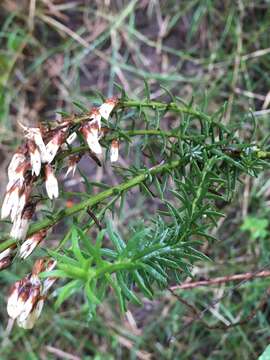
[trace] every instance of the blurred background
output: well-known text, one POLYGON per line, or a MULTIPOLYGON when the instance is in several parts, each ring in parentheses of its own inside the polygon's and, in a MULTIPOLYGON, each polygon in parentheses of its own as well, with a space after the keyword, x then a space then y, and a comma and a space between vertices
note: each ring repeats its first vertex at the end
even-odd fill
MULTIPOLYGON (((250 111, 257 121, 258 129, 255 140, 260 141, 270 130, 270 43, 269 39, 270 1, 254 0, 170 0, 124 1, 118 0, 90 1, 32 0, 1 0, 0 8, 0 193, 3 194, 6 178, 5 170, 12 153, 20 143, 22 135, 18 128, 18 121, 34 125, 38 121, 56 121, 56 110, 74 111, 73 101, 89 107, 97 101, 97 91, 106 96, 119 95, 116 82, 133 98, 144 98, 144 79, 148 82, 152 99, 170 99, 162 87, 186 101, 192 101, 209 114, 228 102, 224 122, 237 122, 250 111)), ((142 359, 256 359, 270 341, 269 331, 270 305, 265 300, 252 317, 253 311, 263 298, 270 281, 266 279, 258 279, 238 287, 233 283, 182 291, 180 296, 202 312, 210 303, 223 296, 222 300, 202 315, 205 322, 197 319, 185 327, 194 316, 192 310, 168 291, 159 292, 154 301, 145 300, 142 308, 131 306, 126 316, 121 316, 111 297, 100 307, 96 318, 89 319, 79 297, 70 298, 58 311, 54 310, 54 299, 50 299, 38 324, 31 332, 16 327, 9 331, 5 307, 8 286, 31 268, 31 262, 18 264, 0 274, 0 359, 142 359), (249 318, 243 325, 224 330, 207 327, 204 322, 226 324, 249 318)), ((266 269, 270 266, 269 187, 269 173, 265 173, 257 178, 243 177, 233 202, 222 209, 227 215, 212 232, 219 240, 213 244, 205 244, 204 252, 214 261, 197 263, 194 273, 200 279, 266 269)), ((145 217, 142 197, 136 196, 132 208, 127 208, 119 228, 135 216, 145 217)), ((102 170, 98 171, 96 179, 102 178, 102 170)))

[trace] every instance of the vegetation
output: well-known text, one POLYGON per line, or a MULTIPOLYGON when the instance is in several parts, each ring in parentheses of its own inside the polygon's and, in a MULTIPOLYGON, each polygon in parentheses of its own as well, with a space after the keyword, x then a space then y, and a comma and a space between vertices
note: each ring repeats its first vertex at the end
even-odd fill
MULTIPOLYGON (((264 1, 215 2, 211 1, 152 1, 106 2, 22 1, 5 0, 1 6, 0 99, 2 176, 2 194, 7 183, 4 170, 16 148, 25 140, 19 124, 31 127, 41 125, 41 131, 50 139, 67 122, 67 134, 52 163, 60 189, 59 199, 51 201, 45 191, 43 169, 36 177, 32 195, 38 204, 27 237, 46 229, 47 236, 24 262, 16 255, 11 266, 1 272, 1 359, 93 359, 136 358, 257 359, 264 350, 267 359, 269 323, 268 289, 269 267, 268 173, 269 161, 269 49, 267 29, 269 21, 269 5, 264 1), (40 317, 32 330, 25 330, 8 320, 6 305, 9 286, 32 271, 35 260, 48 255, 58 261, 54 270, 42 267, 40 277, 43 285, 50 276, 57 277, 40 317), (112 94, 118 98, 110 116, 101 123, 103 158, 89 150, 83 128, 92 121, 93 107, 102 105, 112 94), (65 177, 63 170, 78 153, 80 161, 75 175, 65 177), (120 156, 117 163, 109 162, 111 146, 116 139, 120 145, 120 156), (76 144, 69 145, 65 139, 75 131, 78 137, 76 144)), ((19 250, 22 242, 10 237, 10 221, 2 220, 0 251, 16 246, 19 250)))

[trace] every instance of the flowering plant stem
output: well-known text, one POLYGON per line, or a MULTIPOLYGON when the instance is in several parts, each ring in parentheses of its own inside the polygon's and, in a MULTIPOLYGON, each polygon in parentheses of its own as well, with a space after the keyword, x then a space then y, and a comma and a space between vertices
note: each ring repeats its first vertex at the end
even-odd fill
MULTIPOLYGON (((125 191, 142 183, 146 180, 149 175, 153 175, 164 172, 168 172, 180 166, 183 161, 179 159, 169 163, 161 164, 143 172, 139 175, 127 181, 103 191, 96 195, 69 208, 58 211, 53 218, 42 220, 31 226, 27 235, 29 236, 43 229, 50 228, 64 218, 71 216, 83 210, 98 204, 104 200, 116 194, 120 194, 125 191)), ((189 114, 198 118, 214 124, 226 131, 225 127, 219 122, 214 121, 211 116, 187 106, 181 106, 174 102, 167 103, 155 101, 138 101, 130 100, 120 100, 116 108, 120 109, 137 108, 149 108, 153 110, 170 111, 177 113, 189 114)), ((183 135, 179 132, 179 129, 168 131, 157 129, 139 129, 137 130, 131 130, 119 131, 118 137, 149 136, 160 136, 170 138, 177 138, 183 140, 191 140, 200 143, 201 136, 183 135)), ((64 151, 57 156, 58 161, 64 159, 66 156, 88 150, 87 145, 77 147, 64 151)), ((88 113, 74 117, 71 121, 75 124, 84 123, 89 117, 88 113)), ((0 252, 16 243, 13 239, 8 239, 0 244, 0 252)), ((258 150, 256 156, 260 159, 270 159, 270 152, 258 150)), ((112 139, 116 136, 113 134, 105 137, 108 141, 112 139)), ((205 144, 206 147, 210 146, 205 144)))
MULTIPOLYGON (((118 194, 138 185, 146 180, 149 175, 154 175, 160 173, 167 172, 177 167, 181 164, 181 160, 172 161, 174 162, 159 165, 152 168, 144 171, 139 175, 127 181, 103 191, 96 195, 90 197, 90 198, 75 205, 70 208, 60 210, 59 212, 55 214, 53 218, 43 220, 31 226, 29 230, 28 235, 29 236, 43 229, 50 228, 61 220, 66 217, 71 216, 89 207, 91 207, 112 196, 118 194)), ((10 239, 0 244, 0 252, 12 245, 16 243, 14 240, 10 239)))

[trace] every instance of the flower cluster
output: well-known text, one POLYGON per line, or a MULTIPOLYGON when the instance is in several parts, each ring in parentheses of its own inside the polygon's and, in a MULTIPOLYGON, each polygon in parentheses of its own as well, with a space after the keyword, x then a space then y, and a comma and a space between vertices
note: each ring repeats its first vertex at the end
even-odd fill
MULTIPOLYGON (((53 129, 45 129, 41 127, 28 127, 20 123, 26 139, 25 143, 19 147, 13 156, 8 167, 8 181, 1 211, 1 219, 10 218, 12 225, 10 236, 17 242, 0 253, 0 270, 8 268, 17 252, 18 242, 22 242, 18 250, 19 258, 26 259, 47 235, 47 229, 43 229, 33 234, 28 235, 29 226, 34 214, 38 200, 33 194, 35 182, 41 179, 41 183, 45 183, 45 187, 48 198, 52 200, 58 198, 59 194, 58 180, 55 175, 56 157, 62 150, 70 149, 71 144, 77 139, 79 132, 88 145, 91 156, 97 158, 102 156, 102 148, 99 141, 109 129, 101 127, 102 118, 108 120, 111 113, 118 101, 116 98, 107 99, 99 108, 94 108, 84 116, 81 122, 76 122, 73 117, 64 120, 53 129)), ((14 284, 8 302, 8 313, 11 318, 16 319, 19 325, 26 328, 31 328, 40 314, 49 285, 52 281, 42 283, 38 277, 39 272, 44 270, 44 261, 38 259, 31 274, 14 284)), ((81 158, 82 154, 69 155, 68 166, 65 176, 74 175, 77 165, 81 158)), ((110 157, 112 162, 118 161, 118 140, 114 139, 111 145, 110 157)), ((49 264, 46 269, 50 268, 49 264)))
MULTIPOLYGON (((37 127, 27 127, 20 123, 20 125, 24 132, 26 141, 14 154, 8 167, 8 182, 1 211, 1 220, 10 217, 13 224, 11 229, 10 236, 16 240, 24 241, 27 235, 29 225, 35 211, 36 204, 31 198, 31 194, 35 183, 40 177, 45 179, 45 186, 48 198, 52 200, 59 197, 59 192, 58 181, 54 172, 54 159, 66 142, 70 146, 76 139, 78 130, 80 131, 88 145, 91 152, 95 155, 102 155, 102 148, 99 141, 105 132, 101 127, 101 118, 107 120, 117 103, 117 98, 112 98, 107 100, 98 108, 93 108, 89 113, 88 119, 75 128, 72 119, 63 121, 59 126, 54 129, 43 130, 37 127)), ((25 258, 31 254, 34 249, 46 236, 46 230, 33 235, 27 239, 22 245, 19 254, 21 258, 25 258)), ((78 163, 82 155, 70 155, 65 177, 71 174, 74 175, 78 163)), ((118 149, 119 145, 118 140, 112 140, 110 155, 111 161, 114 162, 118 160, 118 149)), ((7 258, 11 259, 12 255, 11 249, 9 253, 0 254, 0 268, 5 268, 4 264, 8 264, 7 258)))
POLYGON ((57 278, 49 277, 43 281, 39 278, 39 274, 44 271, 50 271, 56 266, 56 261, 45 258, 41 258, 36 261, 32 270, 32 272, 19 281, 15 282, 11 288, 7 303, 7 312, 10 317, 15 320, 16 319, 19 326, 27 329, 31 329, 39 317, 49 290, 57 278))

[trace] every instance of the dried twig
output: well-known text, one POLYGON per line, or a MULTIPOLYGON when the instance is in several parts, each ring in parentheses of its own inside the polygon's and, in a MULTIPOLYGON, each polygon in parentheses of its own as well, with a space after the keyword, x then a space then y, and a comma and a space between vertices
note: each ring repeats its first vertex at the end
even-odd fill
POLYGON ((170 288, 171 291, 182 289, 182 290, 187 289, 192 289, 197 287, 206 286, 217 285, 233 281, 252 280, 256 278, 263 278, 270 277, 270 270, 265 270, 257 273, 247 272, 247 273, 231 275, 222 277, 213 278, 208 280, 204 280, 191 282, 187 282, 180 285, 176 285, 171 287, 170 288))

